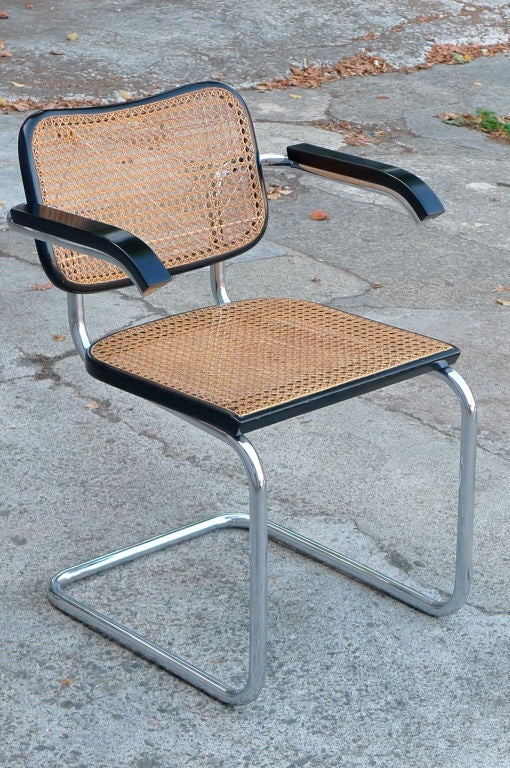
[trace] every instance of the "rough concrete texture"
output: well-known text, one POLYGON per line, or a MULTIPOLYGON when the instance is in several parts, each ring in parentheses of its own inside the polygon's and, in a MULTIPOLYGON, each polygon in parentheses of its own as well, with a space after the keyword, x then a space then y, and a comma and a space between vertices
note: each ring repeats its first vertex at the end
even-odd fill
MULTIPOLYGON (((386 131, 382 142, 352 151, 412 169, 433 184, 448 213, 419 229, 392 200, 289 170, 268 173, 268 182, 288 185, 293 193, 271 202, 270 225, 263 243, 227 266, 231 296, 278 295, 306 297, 455 342, 464 350, 457 366, 473 386, 480 408, 477 514, 472 592, 466 607, 451 618, 431 619, 276 545, 270 546, 269 663, 267 683, 256 703, 236 709, 226 707, 54 610, 45 599, 45 581, 60 568, 220 510, 244 508, 246 491, 235 455, 176 418, 88 377, 70 342, 63 293, 33 288, 46 282, 31 243, 5 230, 0 232, 2 468, 1 648, 0 765, 10 768, 88 768, 92 766, 236 768, 367 768, 510 768, 510 675, 508 449, 510 359, 507 352, 510 308, 496 304, 495 286, 510 286, 508 206, 510 191, 510 148, 480 134, 442 124, 435 114, 486 107, 509 114, 509 61, 500 56, 463 65, 334 82, 317 90, 261 92, 245 89, 262 151, 283 151, 288 143, 305 139, 335 148, 344 146, 345 132, 324 131, 319 121, 348 120, 368 131, 386 131), (320 206, 332 216, 327 222, 311 222, 309 213, 320 206)), ((111 97, 119 87, 140 91, 218 74, 237 85, 284 73, 290 60, 336 60, 359 50, 364 34, 378 32, 376 52, 395 63, 421 60, 430 41, 504 40, 509 3, 328 2, 260 4, 145 2, 37 2, 31 10, 14 1, 1 4, 11 19, 0 21, 0 37, 16 55, 3 61, 2 96, 18 96, 9 80, 29 84, 23 94, 41 98, 78 95, 111 97), (72 30, 81 35, 73 44, 64 38, 72 30), (65 56, 50 56, 47 50, 63 48, 65 56)), ((421 587, 450 588, 453 544, 458 423, 455 399, 434 377, 424 377, 252 434, 268 473, 271 516, 421 587)), ((120 618, 235 681, 244 669, 246 649, 246 537, 234 532, 217 534, 111 573, 78 589, 120 618)), ((145 301, 129 289, 90 299, 88 312, 94 336, 125 324, 211 303, 207 272, 181 277, 145 301)), ((15 159, 16 134, 23 115, 0 115, 0 197, 6 207, 23 199, 15 159)))

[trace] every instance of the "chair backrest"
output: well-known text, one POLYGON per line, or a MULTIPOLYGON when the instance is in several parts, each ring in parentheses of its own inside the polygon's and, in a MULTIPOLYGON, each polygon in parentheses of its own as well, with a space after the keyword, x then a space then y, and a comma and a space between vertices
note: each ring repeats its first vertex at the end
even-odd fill
MULTIPOLYGON (((20 159, 27 200, 99 220, 127 230, 145 241, 161 259, 171 274, 202 266, 239 253, 253 245, 263 235, 267 217, 267 205, 252 124, 244 102, 232 89, 220 83, 200 83, 134 102, 102 107, 43 111, 28 118, 20 135, 20 159)), ((60 247, 54 247, 38 242, 38 252, 46 272, 63 289, 83 292, 103 290, 130 283, 115 265, 60 247)))

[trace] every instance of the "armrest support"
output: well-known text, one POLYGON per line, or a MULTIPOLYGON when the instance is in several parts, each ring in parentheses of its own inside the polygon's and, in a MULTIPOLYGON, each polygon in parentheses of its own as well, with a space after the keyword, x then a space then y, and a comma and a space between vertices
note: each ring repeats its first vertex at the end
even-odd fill
POLYGON ((111 225, 36 203, 14 206, 7 217, 9 225, 12 229, 40 240, 63 246, 113 263, 127 273, 143 295, 147 295, 169 281, 171 277, 163 264, 149 246, 131 233, 111 225))
POLYGON ((350 184, 369 187, 377 191, 388 193, 397 199, 421 221, 438 216, 445 211, 442 203, 430 187, 420 178, 401 168, 349 154, 326 149, 310 144, 303 143, 287 147, 287 155, 293 166, 307 171, 339 180, 350 184))

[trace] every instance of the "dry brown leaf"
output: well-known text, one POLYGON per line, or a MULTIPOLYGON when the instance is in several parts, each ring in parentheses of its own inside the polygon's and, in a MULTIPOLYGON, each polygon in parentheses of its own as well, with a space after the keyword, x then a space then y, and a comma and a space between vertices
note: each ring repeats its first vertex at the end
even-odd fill
POLYGON ((451 121, 457 120, 460 116, 458 113, 450 112, 447 112, 443 113, 439 113, 435 116, 446 122, 451 121))
POLYGON ((68 687, 72 684, 72 680, 70 678, 66 677, 61 679, 60 678, 59 683, 64 687, 68 687))
POLYGON ((57 99, 51 102, 38 101, 34 99, 25 98, 13 101, 6 101, 0 108, 5 108, 9 111, 18 111, 16 112, 33 111, 42 109, 65 108, 70 108, 86 106, 99 106, 105 103, 103 100, 95 98, 91 99, 57 99))
POLYGON ((371 143, 375 143, 361 132, 356 133, 352 133, 344 135, 344 141, 346 145, 353 146, 362 146, 371 143))
POLYGON ((322 65, 316 64, 309 65, 305 62, 302 66, 291 66, 289 75, 285 77, 278 77, 270 81, 263 81, 256 86, 257 90, 266 91, 288 88, 294 86, 305 88, 316 88, 323 83, 354 76, 374 75, 394 71, 392 67, 384 60, 364 53, 359 53, 332 65, 326 64, 322 65))
POLYGON ((292 194, 292 189, 287 186, 272 184, 267 187, 267 198, 271 200, 275 200, 279 199, 283 196, 287 196, 292 194))
POLYGON ((491 57, 499 53, 503 53, 510 50, 510 43, 506 42, 483 46, 477 43, 459 44, 461 45, 449 44, 437 44, 428 52, 425 63, 409 69, 424 69, 439 63, 451 65, 455 65, 461 63, 466 63, 475 58, 484 57, 491 57))
POLYGON ((5 58, 12 57, 13 54, 8 50, 5 49, 0 51, 0 57, 5 58))
POLYGON ((18 101, 8 103, 8 107, 13 109, 13 110, 22 112, 31 110, 30 100, 16 100, 18 101))
POLYGON ((310 218, 315 221, 322 221, 330 219, 330 216, 324 210, 320 209, 316 209, 310 214, 310 218))
POLYGON ((33 9, 35 7, 33 3, 28 3, 24 6, 28 9, 33 9))
POLYGON ((52 339, 55 341, 60 342, 65 340, 65 335, 63 334, 56 334, 52 336, 52 339))
POLYGON ((6 12, 2 11, 0 11, 0 19, 8 19, 9 17, 9 16, 6 12))
POLYGON ((43 284, 37 283, 32 286, 33 289, 37 291, 46 291, 52 288, 53 286, 52 282, 48 282, 43 284))
POLYGON ((0 40, 0 50, 6 49, 5 48, 5 42, 0 40))
POLYGON ((374 282, 372 283, 371 284, 371 288, 376 289, 378 289, 384 287, 384 286, 382 283, 374 282))
POLYGON ((376 96, 376 99, 383 100, 390 99, 390 96, 381 94, 376 96))
POLYGON ((370 126, 363 126, 347 121, 341 120, 335 121, 319 120, 312 123, 323 129, 344 134, 344 142, 349 145, 354 146, 362 146, 368 144, 380 143, 391 134, 386 130, 375 130, 370 126))
POLYGON ((71 41, 75 41, 77 40, 79 36, 77 32, 73 32, 66 35, 67 40, 71 41))
POLYGON ((505 300, 498 298, 495 301, 496 304, 506 306, 510 306, 510 300, 505 300))
POLYGON ((321 283, 321 278, 317 276, 316 276, 311 279, 311 282, 316 283, 321 283))

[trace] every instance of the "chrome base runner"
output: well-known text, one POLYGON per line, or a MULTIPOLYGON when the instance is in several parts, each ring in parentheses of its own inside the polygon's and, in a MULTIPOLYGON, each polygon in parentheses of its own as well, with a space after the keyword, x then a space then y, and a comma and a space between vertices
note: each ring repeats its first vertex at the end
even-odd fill
POLYGON ((457 541, 454 588, 446 600, 436 600, 377 571, 280 525, 267 521, 265 482, 263 470, 254 448, 244 436, 234 438, 211 426, 187 417, 185 419, 232 445, 242 460, 247 474, 250 492, 250 513, 219 515, 161 535, 62 571, 51 580, 49 587, 49 599, 56 607, 145 657, 222 701, 232 704, 245 704, 255 699, 264 682, 266 665, 267 536, 386 593, 417 609, 434 616, 449 615, 462 606, 469 593, 473 522, 476 427, 476 408, 469 388, 460 375, 450 366, 438 364, 435 373, 448 383, 455 393, 461 406, 461 430, 457 541), (227 686, 215 677, 198 668, 179 656, 167 651, 85 603, 65 593, 66 586, 126 562, 213 531, 227 528, 247 528, 250 533, 250 641, 248 678, 245 687, 238 689, 227 686))

